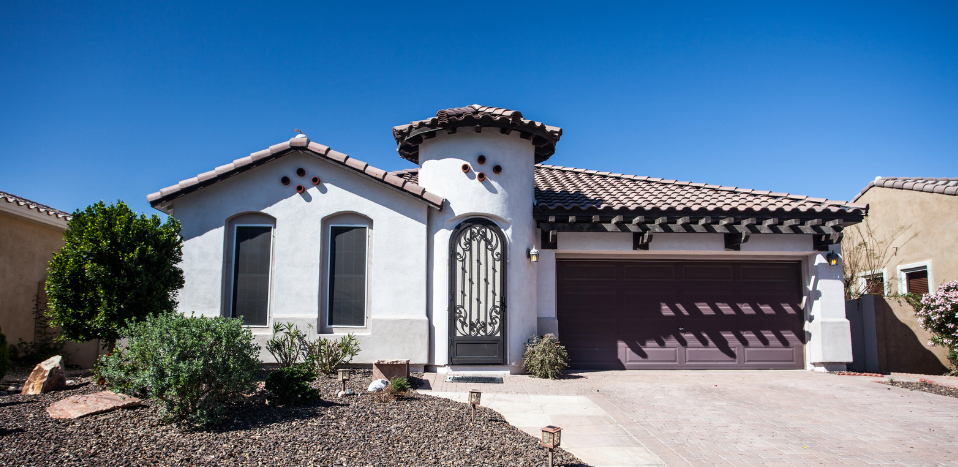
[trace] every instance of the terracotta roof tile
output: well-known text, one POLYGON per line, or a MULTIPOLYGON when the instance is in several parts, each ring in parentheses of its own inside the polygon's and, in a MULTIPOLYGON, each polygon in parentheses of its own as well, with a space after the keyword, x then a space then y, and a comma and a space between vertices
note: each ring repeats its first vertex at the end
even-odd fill
POLYGON ((535 162, 543 162, 555 153, 555 147, 562 134, 562 129, 523 118, 521 112, 507 109, 475 105, 464 107, 439 110, 435 117, 393 127, 393 134, 400 156, 418 164, 419 146, 427 135, 432 135, 439 130, 465 127, 486 128, 500 128, 503 132, 514 131, 531 135, 531 141, 535 148, 535 162))
POLYGON ((607 175, 595 172, 540 164, 535 169, 536 198, 539 209, 580 210, 622 210, 657 211, 680 210, 710 211, 721 213, 732 211, 780 212, 807 212, 864 215, 866 205, 789 194, 687 182, 656 178, 607 175))
POLYGON ((954 195, 958 194, 958 178, 905 177, 881 177, 869 183, 852 201, 856 201, 870 189, 874 187, 898 189, 950 195, 954 195))
POLYGON ((20 197, 15 195, 0 191, 0 202, 14 204, 24 209, 33 211, 50 216, 53 218, 62 220, 66 223, 72 219, 72 214, 20 197))
POLYGON ((320 159, 351 169, 370 179, 406 193, 425 202, 436 209, 441 209, 444 202, 442 197, 428 192, 413 181, 399 177, 389 175, 384 171, 371 166, 366 163, 317 143, 310 142, 307 137, 295 137, 289 141, 274 145, 265 150, 255 152, 248 156, 218 167, 213 170, 182 181, 175 185, 164 188, 157 192, 147 195, 147 199, 153 207, 166 211, 169 202, 176 198, 218 182, 240 172, 271 161, 298 150, 309 153, 320 159))

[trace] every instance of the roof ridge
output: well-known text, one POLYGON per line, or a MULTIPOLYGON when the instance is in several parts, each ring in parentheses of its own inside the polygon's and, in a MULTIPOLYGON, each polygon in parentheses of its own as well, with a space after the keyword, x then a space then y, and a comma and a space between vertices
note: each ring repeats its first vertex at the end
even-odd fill
POLYGON ((294 150, 308 151, 329 162, 351 169, 375 180, 407 193, 440 209, 445 201, 443 197, 427 191, 416 183, 397 177, 391 173, 372 166, 365 162, 334 150, 324 145, 311 141, 304 135, 298 135, 289 140, 252 153, 248 156, 233 161, 201 174, 147 195, 148 202, 154 207, 163 202, 179 196, 173 196, 188 189, 195 190, 222 180, 240 170, 246 170, 280 157, 294 150))
POLYGON ((55 216, 58 218, 62 218, 68 221, 72 219, 72 214, 48 206, 7 192, 0 191, 0 199, 3 199, 9 203, 15 203, 30 210, 35 210, 40 213, 44 213, 51 216, 55 216))
POLYGON ((786 198, 811 201, 822 204, 838 204, 850 207, 866 207, 866 204, 852 202, 841 200, 832 200, 824 198, 815 198, 804 195, 759 190, 729 186, 689 182, 653 177, 604 172, 545 164, 540 163, 535 166, 540 167, 576 173, 613 178, 624 180, 638 181, 668 185, 687 186, 702 189, 728 191, 759 196, 765 196, 782 199, 786 198))
POLYGON ((950 195, 954 196, 958 195, 958 178, 936 177, 878 177, 871 181, 853 198, 853 202, 857 200, 873 187, 886 188, 950 195))

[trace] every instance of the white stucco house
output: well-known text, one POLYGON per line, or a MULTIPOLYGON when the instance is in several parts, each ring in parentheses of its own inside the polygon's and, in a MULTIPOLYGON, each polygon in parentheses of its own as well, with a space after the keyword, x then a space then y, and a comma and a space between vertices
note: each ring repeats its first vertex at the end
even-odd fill
POLYGON ((400 156, 418 167, 388 173, 300 135, 149 195, 151 206, 178 219, 183 225, 185 286, 179 297, 180 310, 210 316, 242 316, 259 340, 268 339, 272 323, 292 321, 326 336, 355 333, 363 349, 355 363, 398 358, 442 372, 472 370, 518 372, 526 341, 534 334, 555 333, 568 348, 574 368, 842 369, 852 358, 849 324, 845 317, 839 244, 843 227, 862 221, 867 205, 770 192, 545 165, 562 135, 562 129, 524 118, 518 111, 476 105, 439 111, 434 117, 392 128, 400 156))

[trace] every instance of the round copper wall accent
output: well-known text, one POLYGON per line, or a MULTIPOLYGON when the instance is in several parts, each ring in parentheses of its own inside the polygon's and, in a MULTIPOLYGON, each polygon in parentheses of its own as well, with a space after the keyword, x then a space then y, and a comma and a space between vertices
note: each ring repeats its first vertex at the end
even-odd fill
POLYGON ((477 160, 479 164, 485 164, 486 160, 486 157, 483 155, 479 155, 477 160))
POLYGON ((313 176, 311 180, 312 184, 315 185, 319 185, 320 183, 321 182, 319 177, 317 176, 313 176))
POLYGON ((305 169, 301 168, 299 168, 296 170, 296 174, 301 177, 305 176, 306 173, 305 169))
POLYGON ((468 173, 470 170, 470 168, 468 164, 462 164, 461 169, 464 173, 468 173))
POLYGON ((477 175, 477 179, 481 182, 485 181, 486 179, 486 175, 482 172, 478 172, 477 175))
POLYGON ((288 185, 290 184, 290 180, 289 177, 285 176, 284 175, 281 179, 281 183, 284 185, 288 185))
POLYGON ((304 193, 305 191, 305 187, 302 185, 297 185, 296 188, 296 192, 300 194, 304 193))
POLYGON ((502 167, 499 165, 495 165, 493 168, 494 175, 495 174, 500 174, 502 171, 502 167))

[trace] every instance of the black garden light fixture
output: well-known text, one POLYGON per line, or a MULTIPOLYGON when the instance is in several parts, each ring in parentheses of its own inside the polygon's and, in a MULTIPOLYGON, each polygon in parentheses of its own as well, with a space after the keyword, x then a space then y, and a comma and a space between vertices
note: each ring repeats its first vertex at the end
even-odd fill
POLYGON ((825 258, 829 265, 834 266, 838 264, 839 260, 839 255, 833 252, 829 252, 826 256, 825 258))
POLYGON ((534 263, 538 262, 539 252, 535 247, 530 248, 532 249, 527 250, 527 255, 530 260, 530 262, 534 263))
POLYGON ((344 393, 346 390, 346 382, 350 379, 351 373, 351 369, 338 369, 338 378, 342 384, 342 389, 344 393))
POLYGON ((548 449, 548 467, 553 467, 553 452, 555 448, 560 447, 561 441, 561 428, 552 425, 541 428, 542 438, 542 446, 548 449))
POLYGON ((476 406, 480 405, 481 395, 481 391, 473 389, 469 391, 469 399, 468 399, 472 409, 472 421, 475 422, 476 418, 476 406))

